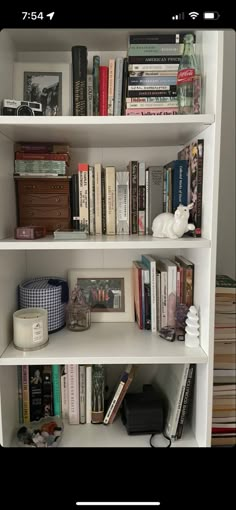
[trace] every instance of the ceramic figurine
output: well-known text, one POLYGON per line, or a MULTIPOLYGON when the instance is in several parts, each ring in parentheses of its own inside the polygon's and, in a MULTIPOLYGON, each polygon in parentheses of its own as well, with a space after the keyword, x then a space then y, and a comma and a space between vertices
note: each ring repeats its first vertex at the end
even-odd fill
POLYGON ((199 346, 199 318, 197 310, 195 306, 191 306, 187 315, 185 333, 185 345, 188 347, 192 347, 194 348, 199 346))
POLYGON ((153 221, 152 226, 153 237, 164 238, 176 239, 181 237, 190 230, 193 231, 195 230, 195 225, 188 223, 189 213, 193 207, 193 203, 190 204, 186 206, 181 204, 178 206, 174 214, 170 213, 162 213, 157 216, 153 221))

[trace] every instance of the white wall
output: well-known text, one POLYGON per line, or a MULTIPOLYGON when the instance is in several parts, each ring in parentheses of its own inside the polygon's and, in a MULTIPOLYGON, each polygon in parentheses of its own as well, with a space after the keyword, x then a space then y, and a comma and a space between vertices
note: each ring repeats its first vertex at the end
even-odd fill
POLYGON ((236 243, 235 222, 236 218, 235 197, 236 192, 235 185, 236 185, 235 178, 235 32, 232 30, 225 31, 224 46, 223 90, 222 113, 221 147, 220 170, 219 197, 218 224, 217 263, 217 274, 227 274, 233 278, 236 278, 236 267, 235 257, 236 243))

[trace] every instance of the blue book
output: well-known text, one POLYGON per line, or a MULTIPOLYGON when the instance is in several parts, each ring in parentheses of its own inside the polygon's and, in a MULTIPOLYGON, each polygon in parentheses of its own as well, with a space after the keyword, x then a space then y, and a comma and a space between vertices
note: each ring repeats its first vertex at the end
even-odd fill
POLYGON ((171 168, 172 170, 172 213, 174 213, 179 204, 188 205, 188 164, 187 160, 174 160, 166 165, 165 166, 166 169, 171 168))

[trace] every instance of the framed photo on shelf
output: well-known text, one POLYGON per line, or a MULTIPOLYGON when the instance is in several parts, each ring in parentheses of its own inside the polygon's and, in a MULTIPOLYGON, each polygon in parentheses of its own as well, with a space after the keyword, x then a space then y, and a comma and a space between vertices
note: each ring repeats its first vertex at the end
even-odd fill
POLYGON ((45 72, 33 71, 24 71, 24 101, 38 102, 42 104, 42 111, 44 116, 55 116, 62 115, 62 72, 51 72, 43 71, 45 72))
POLYGON ((68 116, 72 115, 71 64, 67 63, 43 62, 16 62, 14 65, 14 73, 13 96, 16 100, 38 101, 43 103, 43 108, 46 115, 58 115, 68 116), (42 94, 43 89, 47 89, 43 92, 42 94))
POLYGON ((82 305, 87 304, 91 307, 91 322, 134 322, 134 305, 133 292, 132 269, 73 269, 68 271, 69 294, 70 300, 82 305))

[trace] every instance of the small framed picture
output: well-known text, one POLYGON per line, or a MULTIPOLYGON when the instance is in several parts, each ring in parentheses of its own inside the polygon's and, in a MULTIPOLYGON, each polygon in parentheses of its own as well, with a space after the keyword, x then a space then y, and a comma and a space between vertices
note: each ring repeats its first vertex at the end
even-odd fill
POLYGON ((78 269, 73 269, 68 272, 70 301, 81 305, 88 304, 91 309, 91 318, 92 322, 134 322, 134 305, 133 294, 132 269, 86 269, 82 270, 78 269))
POLYGON ((24 71, 24 101, 38 102, 42 104, 43 115, 48 116, 55 116, 62 115, 62 72, 54 72, 24 71))

